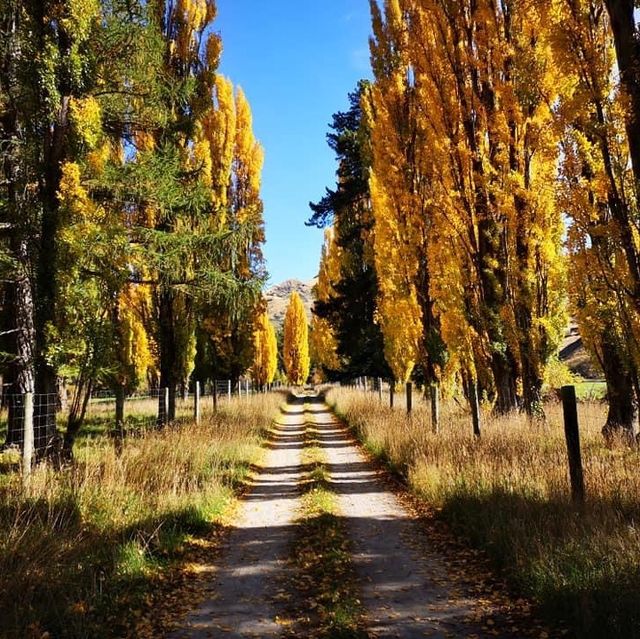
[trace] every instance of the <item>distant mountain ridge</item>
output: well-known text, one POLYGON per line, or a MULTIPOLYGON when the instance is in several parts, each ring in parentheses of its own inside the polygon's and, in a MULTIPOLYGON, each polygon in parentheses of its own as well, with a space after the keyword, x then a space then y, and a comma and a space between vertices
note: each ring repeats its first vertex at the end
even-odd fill
POLYGON ((282 327, 290 295, 294 290, 299 293, 308 316, 309 321, 311 321, 311 309, 314 300, 313 295, 313 288, 318 280, 314 279, 306 282, 295 279, 290 279, 273 286, 265 291, 265 298, 267 302, 269 315, 271 319, 278 328, 282 327))

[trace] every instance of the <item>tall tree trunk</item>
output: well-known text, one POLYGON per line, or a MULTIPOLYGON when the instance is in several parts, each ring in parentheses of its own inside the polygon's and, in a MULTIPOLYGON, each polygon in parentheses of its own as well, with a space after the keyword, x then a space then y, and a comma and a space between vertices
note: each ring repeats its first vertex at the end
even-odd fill
POLYGON ((639 195, 638 199, 640 202, 640 35, 637 29, 634 13, 635 5, 634 0, 605 0, 606 5, 610 18, 621 82, 629 99, 626 127, 630 153, 636 185, 636 191, 639 195))
MULTIPOLYGON (((528 281, 529 262, 530 258, 528 240, 529 233, 523 228, 519 228, 517 232, 516 245, 516 253, 518 264, 518 271, 515 277, 517 290, 514 308, 514 312, 518 335, 520 362, 520 370, 522 382, 522 408, 531 417, 544 417, 542 398, 543 372, 540 360, 540 352, 535 337, 538 330, 534 325, 534 293, 528 281)), ((520 198, 516 198, 516 205, 520 204, 517 209, 519 219, 523 219, 527 214, 528 208, 520 198)))
MULTIPOLYGON (((63 163, 68 153, 69 106, 71 97, 68 93, 59 96, 55 114, 43 134, 39 191, 42 208, 36 290, 37 301, 35 326, 36 330, 35 391, 41 397, 36 401, 34 422, 36 426, 35 448, 40 453, 54 444, 57 435, 56 418, 58 407, 58 378, 57 367, 50 361, 51 334, 57 318, 58 288, 57 268, 58 260, 58 234, 60 222, 60 211, 59 194, 63 163)), ((36 3, 34 9, 34 22, 37 26, 37 36, 42 47, 47 46, 47 35, 50 30, 50 18, 47 14, 45 3, 36 3)), ((72 44, 62 29, 57 42, 59 52, 63 59, 70 54, 72 44)), ((38 98, 45 113, 50 108, 47 103, 51 101, 50 87, 43 87, 38 98)))
POLYGON ((8 426, 6 445, 22 445, 24 424, 23 395, 28 392, 34 392, 35 386, 34 355, 35 336, 34 321, 34 304, 32 287, 27 272, 27 242, 23 239, 12 240, 13 252, 19 262, 15 275, 15 280, 9 287, 7 298, 7 317, 14 319, 9 326, 11 345, 9 351, 12 355, 7 374, 8 426))
POLYGON ((22 445, 24 413, 23 406, 23 394, 35 391, 34 353, 35 341, 33 282, 31 278, 32 246, 28 240, 30 217, 25 209, 24 171, 18 109, 14 101, 19 89, 18 67, 20 55, 20 44, 17 36, 19 12, 17 3, 2 15, 6 20, 1 26, 5 40, 0 71, 0 89, 9 99, 0 116, 0 142, 3 148, 2 161, 2 177, 6 185, 4 208, 6 217, 2 220, 9 226, 8 245, 9 251, 16 263, 12 281, 6 284, 2 328, 6 333, 2 347, 9 353, 11 358, 7 366, 3 398, 8 408, 8 430, 5 445, 22 445))
MULTIPOLYGON (((610 19, 613 34, 618 66, 622 85, 628 98, 626 118, 626 130, 635 182, 636 201, 640 202, 640 34, 636 26, 634 12, 635 0, 605 0, 610 19)), ((629 217, 628 207, 622 204, 616 190, 610 190, 611 211, 617 222, 633 285, 633 297, 636 310, 640 312, 640 261, 634 237, 634 227, 629 217)), ((603 152, 606 169, 611 171, 606 163, 610 153, 606 147, 603 152)), ((599 120, 604 120, 603 116, 598 112, 599 120)), ((609 142, 602 140, 605 147, 609 142)))
POLYGON ((63 456, 67 459, 72 459, 73 455, 73 447, 78 433, 83 425, 93 388, 93 380, 90 378, 87 370, 82 370, 77 381, 72 398, 67 421, 67 427, 63 441, 63 456))
POLYGON ((420 354, 420 367, 423 372, 426 388, 433 384, 438 384, 440 372, 446 360, 446 347, 441 336, 440 319, 435 315, 434 302, 431 293, 431 280, 427 253, 426 238, 423 243, 421 260, 416 279, 416 288, 418 303, 421 309, 422 321, 422 330, 420 354))
POLYGON ((636 415, 634 384, 633 376, 629 371, 628 364, 616 338, 615 328, 612 326, 602 332, 601 338, 602 350, 601 364, 605 377, 607 388, 608 410, 607 419, 602 431, 606 438, 616 433, 621 433, 632 436, 636 415))

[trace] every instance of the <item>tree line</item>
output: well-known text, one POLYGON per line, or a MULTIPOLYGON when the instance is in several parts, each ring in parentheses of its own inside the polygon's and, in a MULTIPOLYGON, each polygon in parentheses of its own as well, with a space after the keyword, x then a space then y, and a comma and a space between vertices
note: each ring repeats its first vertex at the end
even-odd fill
POLYGON ((309 224, 332 227, 327 231, 316 293, 312 336, 315 355, 329 376, 383 375, 398 382, 414 379, 440 389, 462 388, 466 397, 484 396, 501 415, 518 408, 533 416, 543 416, 542 390, 571 314, 577 321, 585 345, 603 370, 609 407, 604 433, 633 430, 639 398, 640 240, 640 37, 636 28, 633 1, 593 0, 370 0, 373 32, 370 42, 373 82, 360 82, 347 112, 335 114, 328 140, 338 159, 338 185, 315 204, 309 224))
POLYGON ((169 389, 169 421, 175 417, 175 392, 192 380, 237 379, 254 364, 259 384, 273 380, 273 343, 261 291, 266 278, 262 247, 265 238, 260 187, 263 151, 253 134, 251 109, 243 92, 217 71, 223 43, 215 28, 216 5, 213 0, 0 0, 0 269, 1 370, 9 414, 7 444, 21 444, 21 403, 13 398, 35 392, 36 449, 41 453, 58 442, 55 411, 44 411, 50 397, 61 398, 64 380, 71 382, 68 417, 63 446, 69 455, 93 390, 98 386, 112 389, 121 407, 127 394, 142 386, 169 389))

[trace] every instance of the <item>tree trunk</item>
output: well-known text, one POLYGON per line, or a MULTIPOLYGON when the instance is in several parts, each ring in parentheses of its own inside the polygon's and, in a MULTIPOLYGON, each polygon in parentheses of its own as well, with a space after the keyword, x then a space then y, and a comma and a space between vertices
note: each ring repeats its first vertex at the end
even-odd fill
POLYGON ((501 353, 494 353, 490 364, 494 379, 496 395, 496 401, 494 407, 494 412, 498 415, 505 415, 517 408, 516 380, 513 374, 513 366, 508 360, 507 354, 501 353))
POLYGON ((605 377, 607 387, 608 407, 607 419, 602 431, 604 436, 608 438, 617 433, 632 437, 636 414, 636 409, 634 399, 634 390, 633 377, 615 339, 615 332, 611 330, 604 330, 602 336, 602 347, 603 355, 601 359, 601 364, 605 377))
POLYGON ((629 99, 626 128, 636 187, 636 192, 640 197, 640 36, 637 31, 634 13, 635 0, 605 0, 613 34, 617 60, 622 85, 629 99))
POLYGON ((463 384, 469 404, 472 420, 473 433, 475 437, 481 437, 481 417, 478 393, 478 385, 476 380, 469 374, 463 373, 463 384))
MULTIPOLYGON (((10 356, 6 369, 6 376, 4 380, 3 397, 8 409, 8 430, 5 445, 23 445, 23 394, 35 391, 34 347, 35 341, 33 282, 30 277, 32 261, 32 245, 29 241, 29 218, 25 209, 24 194, 27 190, 24 181, 24 169, 20 166, 19 131, 19 115, 17 109, 10 108, 13 101, 9 100, 0 117, 0 130, 3 149, 2 162, 2 178, 6 184, 3 221, 9 224, 8 245, 9 251, 16 263, 14 278, 5 288, 2 328, 7 331, 2 347, 10 356)), ((1 62, 0 91, 9 95, 19 86, 17 62, 19 58, 19 42, 17 35, 19 10, 16 5, 10 16, 7 12, 7 23, 2 25, 4 36, 8 38, 6 44, 6 55, 1 62)))
POLYGON ((15 445, 22 446, 23 440, 24 414, 22 396, 28 392, 34 392, 35 386, 34 355, 33 349, 35 340, 34 317, 34 304, 32 286, 27 274, 26 260, 27 256, 27 242, 21 239, 16 241, 12 240, 14 254, 18 260, 18 267, 15 282, 9 287, 7 299, 8 317, 12 318, 10 346, 9 351, 13 356, 8 367, 7 383, 8 411, 8 431, 5 445, 15 445))
POLYGON ((56 268, 58 261, 58 231, 60 223, 59 195, 62 165, 67 151, 66 134, 68 126, 68 113, 70 97, 66 96, 61 98, 56 119, 47 130, 44 135, 43 169, 39 189, 43 207, 41 224, 36 287, 37 296, 36 317, 36 350, 35 367, 36 371, 35 392, 41 398, 36 398, 34 423, 36 431, 35 440, 35 452, 41 454, 48 448, 53 448, 57 436, 56 417, 58 409, 58 374, 56 366, 49 359, 51 329, 55 326, 57 317, 58 285, 56 268))
MULTIPOLYGON (((626 118, 626 130, 635 184, 636 199, 640 202, 640 35, 636 27, 634 12, 634 0, 605 0, 610 19, 621 82, 628 99, 626 118)), ((610 190, 610 200, 613 195, 611 211, 619 225, 619 230, 633 285, 633 295, 636 311, 640 311, 640 259, 636 247, 633 224, 629 218, 628 206, 622 204, 616 192, 610 190)), ((606 163, 609 152, 606 148, 603 153, 606 163)))
POLYGON ((93 386, 93 380, 85 378, 81 375, 74 392, 67 422, 67 427, 63 442, 63 456, 67 459, 72 459, 73 455, 73 446, 78 433, 84 423, 89 402, 91 397, 93 386))
POLYGON ((429 389, 431 408, 431 419, 433 432, 437 434, 440 428, 440 389, 439 384, 433 383, 429 385, 429 389))

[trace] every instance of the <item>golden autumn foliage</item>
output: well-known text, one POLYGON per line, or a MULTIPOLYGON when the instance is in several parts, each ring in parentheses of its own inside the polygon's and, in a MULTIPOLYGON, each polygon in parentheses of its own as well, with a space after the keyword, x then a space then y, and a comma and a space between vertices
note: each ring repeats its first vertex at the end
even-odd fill
POLYGON ((252 378, 257 385, 261 388, 273 382, 277 371, 278 359, 278 347, 275 329, 269 318, 268 312, 265 310, 258 315, 255 323, 254 334, 254 359, 252 369, 252 378))
POLYGON ((146 384, 157 369, 157 363, 153 355, 154 347, 141 318, 148 310, 151 304, 149 287, 136 285, 128 285, 121 293, 118 303, 118 354, 119 370, 116 374, 116 382, 125 388, 127 392, 131 392, 146 384))
MULTIPOLYGON (((340 369, 340 362, 337 353, 337 343, 333 328, 328 320, 314 314, 311 322, 310 345, 312 359, 314 363, 326 369, 334 371, 340 369)), ((314 288, 315 299, 322 303, 328 302, 333 292, 333 288, 340 278, 340 249, 335 242, 335 234, 333 229, 326 229, 324 237, 324 244, 322 249, 318 281, 314 288)))
POLYGON ((291 293, 285 316, 284 325, 284 361, 285 369, 289 382, 294 385, 301 385, 305 383, 309 375, 310 369, 308 326, 306 312, 299 294, 295 291, 291 293))
POLYGON ((566 245, 571 261, 569 288, 572 312, 577 321, 585 344, 599 363, 606 377, 609 408, 605 431, 632 427, 635 410, 633 402, 640 363, 640 353, 637 346, 640 335, 635 276, 640 246, 633 216, 637 206, 635 183, 625 129, 629 112, 627 99, 619 84, 612 31, 602 3, 595 0, 568 1, 558 0, 553 4, 553 48, 557 63, 564 71, 565 88, 558 111, 559 123, 562 127, 562 162, 557 196, 559 204, 569 217, 566 245))
POLYGON ((388 0, 381 5, 373 0, 372 62, 376 81, 365 104, 371 122, 373 166, 370 181, 375 220, 374 243, 380 287, 379 311, 388 362, 399 380, 407 379, 416 363, 435 381, 455 365, 464 378, 477 379, 495 399, 496 410, 503 412, 516 407, 519 394, 527 411, 538 411, 545 364, 559 340, 565 321, 562 293, 564 270, 561 248, 563 224, 554 189, 559 143, 552 107, 560 88, 551 52, 547 2, 505 2, 499 6, 489 1, 450 3, 443 0, 388 0))
MULTIPOLYGON (((234 91, 233 84, 226 78, 217 74, 213 91, 213 104, 202 117, 203 133, 210 151, 211 188, 213 207, 211 222, 214 229, 244 231, 243 238, 230 253, 224 263, 240 281, 247 282, 263 276, 262 245, 265 239, 262 201, 260 193, 264 153, 254 134, 251 108, 241 88, 234 91)), ((235 316, 231 316, 225 304, 212 303, 208 309, 203 323, 218 363, 216 374, 237 377, 250 367, 252 363, 254 333, 252 328, 257 317, 259 298, 238 306, 235 316)))

